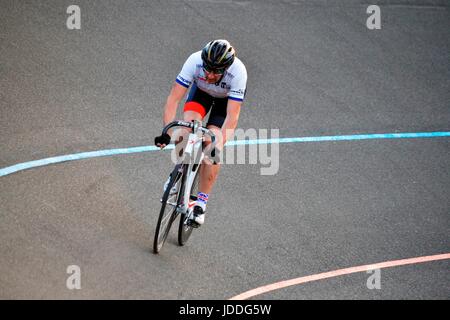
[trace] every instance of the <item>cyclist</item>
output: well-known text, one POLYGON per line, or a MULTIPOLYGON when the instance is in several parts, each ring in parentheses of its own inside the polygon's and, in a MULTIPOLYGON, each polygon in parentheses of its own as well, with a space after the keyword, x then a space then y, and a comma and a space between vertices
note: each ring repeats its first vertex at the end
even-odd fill
MULTIPOLYGON (((206 127, 216 135, 217 141, 215 148, 216 152, 220 153, 227 139, 233 136, 237 125, 241 107, 246 92, 247 72, 241 60, 236 57, 235 50, 227 40, 218 39, 210 42, 200 51, 191 54, 184 64, 173 85, 165 105, 163 119, 164 126, 173 121, 179 104, 189 88, 189 94, 184 105, 183 115, 184 121, 203 120, 208 113, 210 113, 206 127)), ((193 217, 192 226, 198 227, 204 223, 206 205, 219 171, 220 166, 217 162, 204 161, 200 168, 199 189, 197 200, 193 208, 193 217)), ((162 149, 171 142, 171 136, 167 134, 155 137, 155 144, 162 149)), ((175 143, 180 143, 187 134, 187 129, 180 129, 177 133, 172 134, 175 138, 175 143)), ((206 141, 205 146, 209 145, 211 141, 206 141)))

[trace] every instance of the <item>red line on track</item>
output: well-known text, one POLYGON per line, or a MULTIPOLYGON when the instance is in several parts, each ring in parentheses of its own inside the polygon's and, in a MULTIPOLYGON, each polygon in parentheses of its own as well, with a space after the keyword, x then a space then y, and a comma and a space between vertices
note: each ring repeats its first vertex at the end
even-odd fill
POLYGON ((445 254, 442 254, 420 257, 398 260, 389 261, 373 264, 359 266, 336 270, 303 277, 296 278, 262 286, 235 296, 228 300, 243 300, 272 291, 295 285, 344 275, 378 269, 421 263, 440 260, 450 259, 450 253, 445 254))

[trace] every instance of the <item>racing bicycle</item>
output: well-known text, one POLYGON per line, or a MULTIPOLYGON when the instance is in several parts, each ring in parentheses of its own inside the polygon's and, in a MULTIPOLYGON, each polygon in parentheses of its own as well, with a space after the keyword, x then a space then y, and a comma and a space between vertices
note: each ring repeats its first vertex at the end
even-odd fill
POLYGON ((216 138, 212 131, 202 126, 202 121, 193 120, 192 122, 180 121, 174 121, 165 126, 162 133, 166 134, 170 128, 177 127, 185 127, 191 129, 184 151, 174 168, 169 177, 169 182, 166 187, 161 200, 161 208, 157 223, 153 244, 153 252, 156 254, 160 252, 167 238, 172 225, 178 216, 180 216, 178 228, 178 243, 181 247, 187 242, 194 228, 191 224, 193 217, 193 207, 197 199, 199 183, 199 169, 205 156, 203 148, 203 143, 206 134, 211 137, 212 146, 214 146, 216 138))

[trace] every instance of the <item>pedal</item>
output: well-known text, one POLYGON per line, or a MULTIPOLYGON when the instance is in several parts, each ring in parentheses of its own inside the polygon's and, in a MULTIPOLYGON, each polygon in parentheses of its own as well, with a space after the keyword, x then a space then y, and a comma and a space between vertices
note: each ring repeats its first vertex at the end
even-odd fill
POLYGON ((196 222, 194 221, 196 220, 190 219, 188 218, 186 222, 186 225, 190 226, 188 227, 198 228, 201 226, 196 222))
POLYGON ((191 227, 198 228, 199 226, 193 219, 193 211, 191 208, 194 206, 195 202, 196 201, 190 201, 188 209, 186 214, 185 223, 186 225, 191 227))

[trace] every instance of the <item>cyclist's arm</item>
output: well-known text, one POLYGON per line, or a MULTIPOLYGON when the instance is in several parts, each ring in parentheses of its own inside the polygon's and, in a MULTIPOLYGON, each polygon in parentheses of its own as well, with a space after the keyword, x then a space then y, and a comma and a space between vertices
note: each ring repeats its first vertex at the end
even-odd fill
POLYGON ((177 109, 180 102, 186 93, 188 89, 184 86, 181 85, 176 82, 175 82, 167 99, 164 109, 163 121, 165 126, 169 123, 173 121, 174 121, 176 114, 177 109))
POLYGON ((234 129, 237 127, 242 101, 238 101, 229 99, 227 105, 227 115, 223 124, 221 132, 223 141, 219 143, 217 147, 222 150, 224 145, 228 139, 233 138, 234 133, 234 129))
POLYGON ((233 78, 231 82, 230 87, 229 97, 227 105, 227 115, 221 130, 222 136, 223 141, 218 143, 218 148, 223 150, 223 145, 225 145, 226 141, 233 138, 234 134, 234 131, 237 126, 238 121, 242 102, 245 96, 246 90, 247 76, 247 72, 245 67, 242 63, 238 64, 239 72, 237 76, 233 78))

